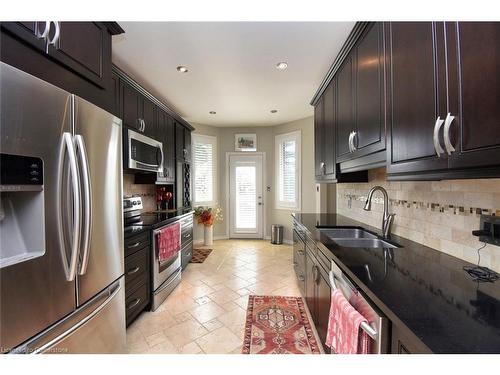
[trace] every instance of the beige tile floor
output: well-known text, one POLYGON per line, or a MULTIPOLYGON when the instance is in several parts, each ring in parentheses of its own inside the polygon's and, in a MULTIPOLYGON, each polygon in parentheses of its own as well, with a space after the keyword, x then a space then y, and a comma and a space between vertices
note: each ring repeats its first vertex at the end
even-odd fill
POLYGON ((198 354, 219 354, 240 353, 243 340, 248 294, 300 296, 292 265, 292 247, 288 245, 271 245, 268 241, 256 240, 223 240, 214 242, 213 251, 203 264, 189 264, 183 273, 181 283, 160 307, 154 312, 144 312, 127 330, 127 345, 129 353, 198 354))

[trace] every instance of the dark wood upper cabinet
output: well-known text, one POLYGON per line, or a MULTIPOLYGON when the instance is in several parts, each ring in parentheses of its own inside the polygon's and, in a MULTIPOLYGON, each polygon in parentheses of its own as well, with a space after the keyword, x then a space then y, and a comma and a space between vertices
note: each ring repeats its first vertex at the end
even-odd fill
POLYGON ((391 105, 390 128, 390 140, 388 150, 388 173, 396 173, 447 168, 446 157, 438 157, 434 147, 433 134, 438 117, 444 120, 446 113, 446 69, 443 50, 444 44, 444 32, 442 23, 424 22, 394 22, 387 25, 388 56, 390 67, 390 75, 389 88, 391 105))
POLYGON ((324 94, 324 101, 323 103, 324 107, 323 130, 323 148, 324 172, 323 180, 335 180, 336 176, 335 151, 335 144, 336 108, 336 102, 335 98, 336 92, 336 80, 332 80, 324 94))
POLYGON ((49 44, 48 53, 60 62, 95 84, 102 88, 108 88, 110 77, 111 79, 111 58, 106 56, 111 54, 111 39, 108 35, 108 30, 104 24, 97 22, 58 22, 59 32, 59 37, 53 45, 49 44))
POLYGON ((176 157, 177 161, 183 162, 187 162, 187 163, 191 162, 191 130, 187 128, 181 124, 175 121, 175 139, 176 157))
POLYGON ((142 114, 142 102, 140 102, 140 93, 128 84, 123 83, 121 92, 122 94, 122 116, 123 125, 129 127, 133 128, 136 130, 142 129, 141 128, 140 118, 142 114))
POLYGON ((385 141, 385 118, 384 67, 383 23, 373 23, 368 28, 360 40, 355 48, 356 57, 355 62, 355 111, 356 135, 354 138, 354 145, 357 147, 356 156, 364 155, 379 151, 384 150, 386 146, 385 141))
POLYGON ((161 137, 158 133, 156 111, 156 106, 151 101, 141 95, 139 98, 139 108, 142 109, 142 113, 140 117, 143 121, 143 133, 147 136, 161 141, 161 137))
POLYGON ((352 53, 346 57, 346 59, 337 74, 337 110, 336 133, 336 153, 337 161, 340 162, 348 159, 351 157, 351 153, 349 145, 350 134, 355 130, 354 111, 354 94, 353 90, 354 86, 354 63, 352 53))
POLYGON ((159 181, 170 183, 174 182, 175 178, 175 132, 173 119, 165 112, 161 110, 158 110, 158 131, 159 139, 162 143, 164 156, 163 169, 163 175, 159 177, 159 181))
POLYGON ((323 159, 323 151, 324 143, 323 145, 324 131, 324 107, 323 103, 325 98, 321 97, 314 107, 314 135, 315 169, 315 173, 316 179, 321 179, 325 172, 324 168, 323 159))
POLYGON ((450 144, 454 149, 449 157, 449 168, 464 168, 496 166, 500 165, 500 22, 449 22, 446 26, 450 105, 449 112, 454 118, 449 127, 450 144))

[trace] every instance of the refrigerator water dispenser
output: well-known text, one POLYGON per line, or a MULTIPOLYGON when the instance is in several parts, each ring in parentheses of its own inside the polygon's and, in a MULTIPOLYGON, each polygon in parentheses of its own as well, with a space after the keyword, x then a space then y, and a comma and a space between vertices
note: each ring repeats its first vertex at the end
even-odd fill
POLYGON ((43 256, 45 252, 45 248, 43 170, 42 160, 38 158, 14 155, 0 154, 0 161, 0 242, 0 268, 6 267, 38 257, 43 256))

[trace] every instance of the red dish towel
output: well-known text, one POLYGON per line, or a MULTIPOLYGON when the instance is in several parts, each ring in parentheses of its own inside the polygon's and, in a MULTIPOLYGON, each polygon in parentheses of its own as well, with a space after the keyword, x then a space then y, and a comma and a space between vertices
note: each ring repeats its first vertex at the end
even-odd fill
POLYGON ((340 290, 337 289, 332 292, 327 336, 325 344, 332 349, 335 354, 368 354, 369 350, 369 337, 366 332, 360 330, 360 324, 367 319, 359 313, 349 302, 340 290))
POLYGON ((168 259, 177 254, 180 250, 180 223, 175 223, 164 228, 158 233, 156 237, 158 253, 158 258, 160 262, 164 261, 168 259))

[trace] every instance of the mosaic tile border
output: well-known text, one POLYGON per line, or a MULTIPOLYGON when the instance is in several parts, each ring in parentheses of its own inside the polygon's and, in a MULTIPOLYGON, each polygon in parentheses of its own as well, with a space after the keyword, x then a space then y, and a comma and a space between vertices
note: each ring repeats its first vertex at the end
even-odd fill
MULTIPOLYGON (((448 213, 452 213, 456 215, 470 216, 477 215, 491 215, 500 216, 500 208, 486 208, 462 206, 447 204, 443 204, 432 202, 416 201, 412 201, 393 199, 389 198, 389 202, 391 206, 396 206, 401 207, 427 210, 435 212, 448 213)), ((353 200, 358 201, 365 202, 367 198, 367 195, 345 194, 340 194, 341 198, 347 199, 349 209, 351 206, 349 202, 353 200)), ((383 204, 383 198, 377 198, 372 198, 372 202, 376 203, 383 204)))

